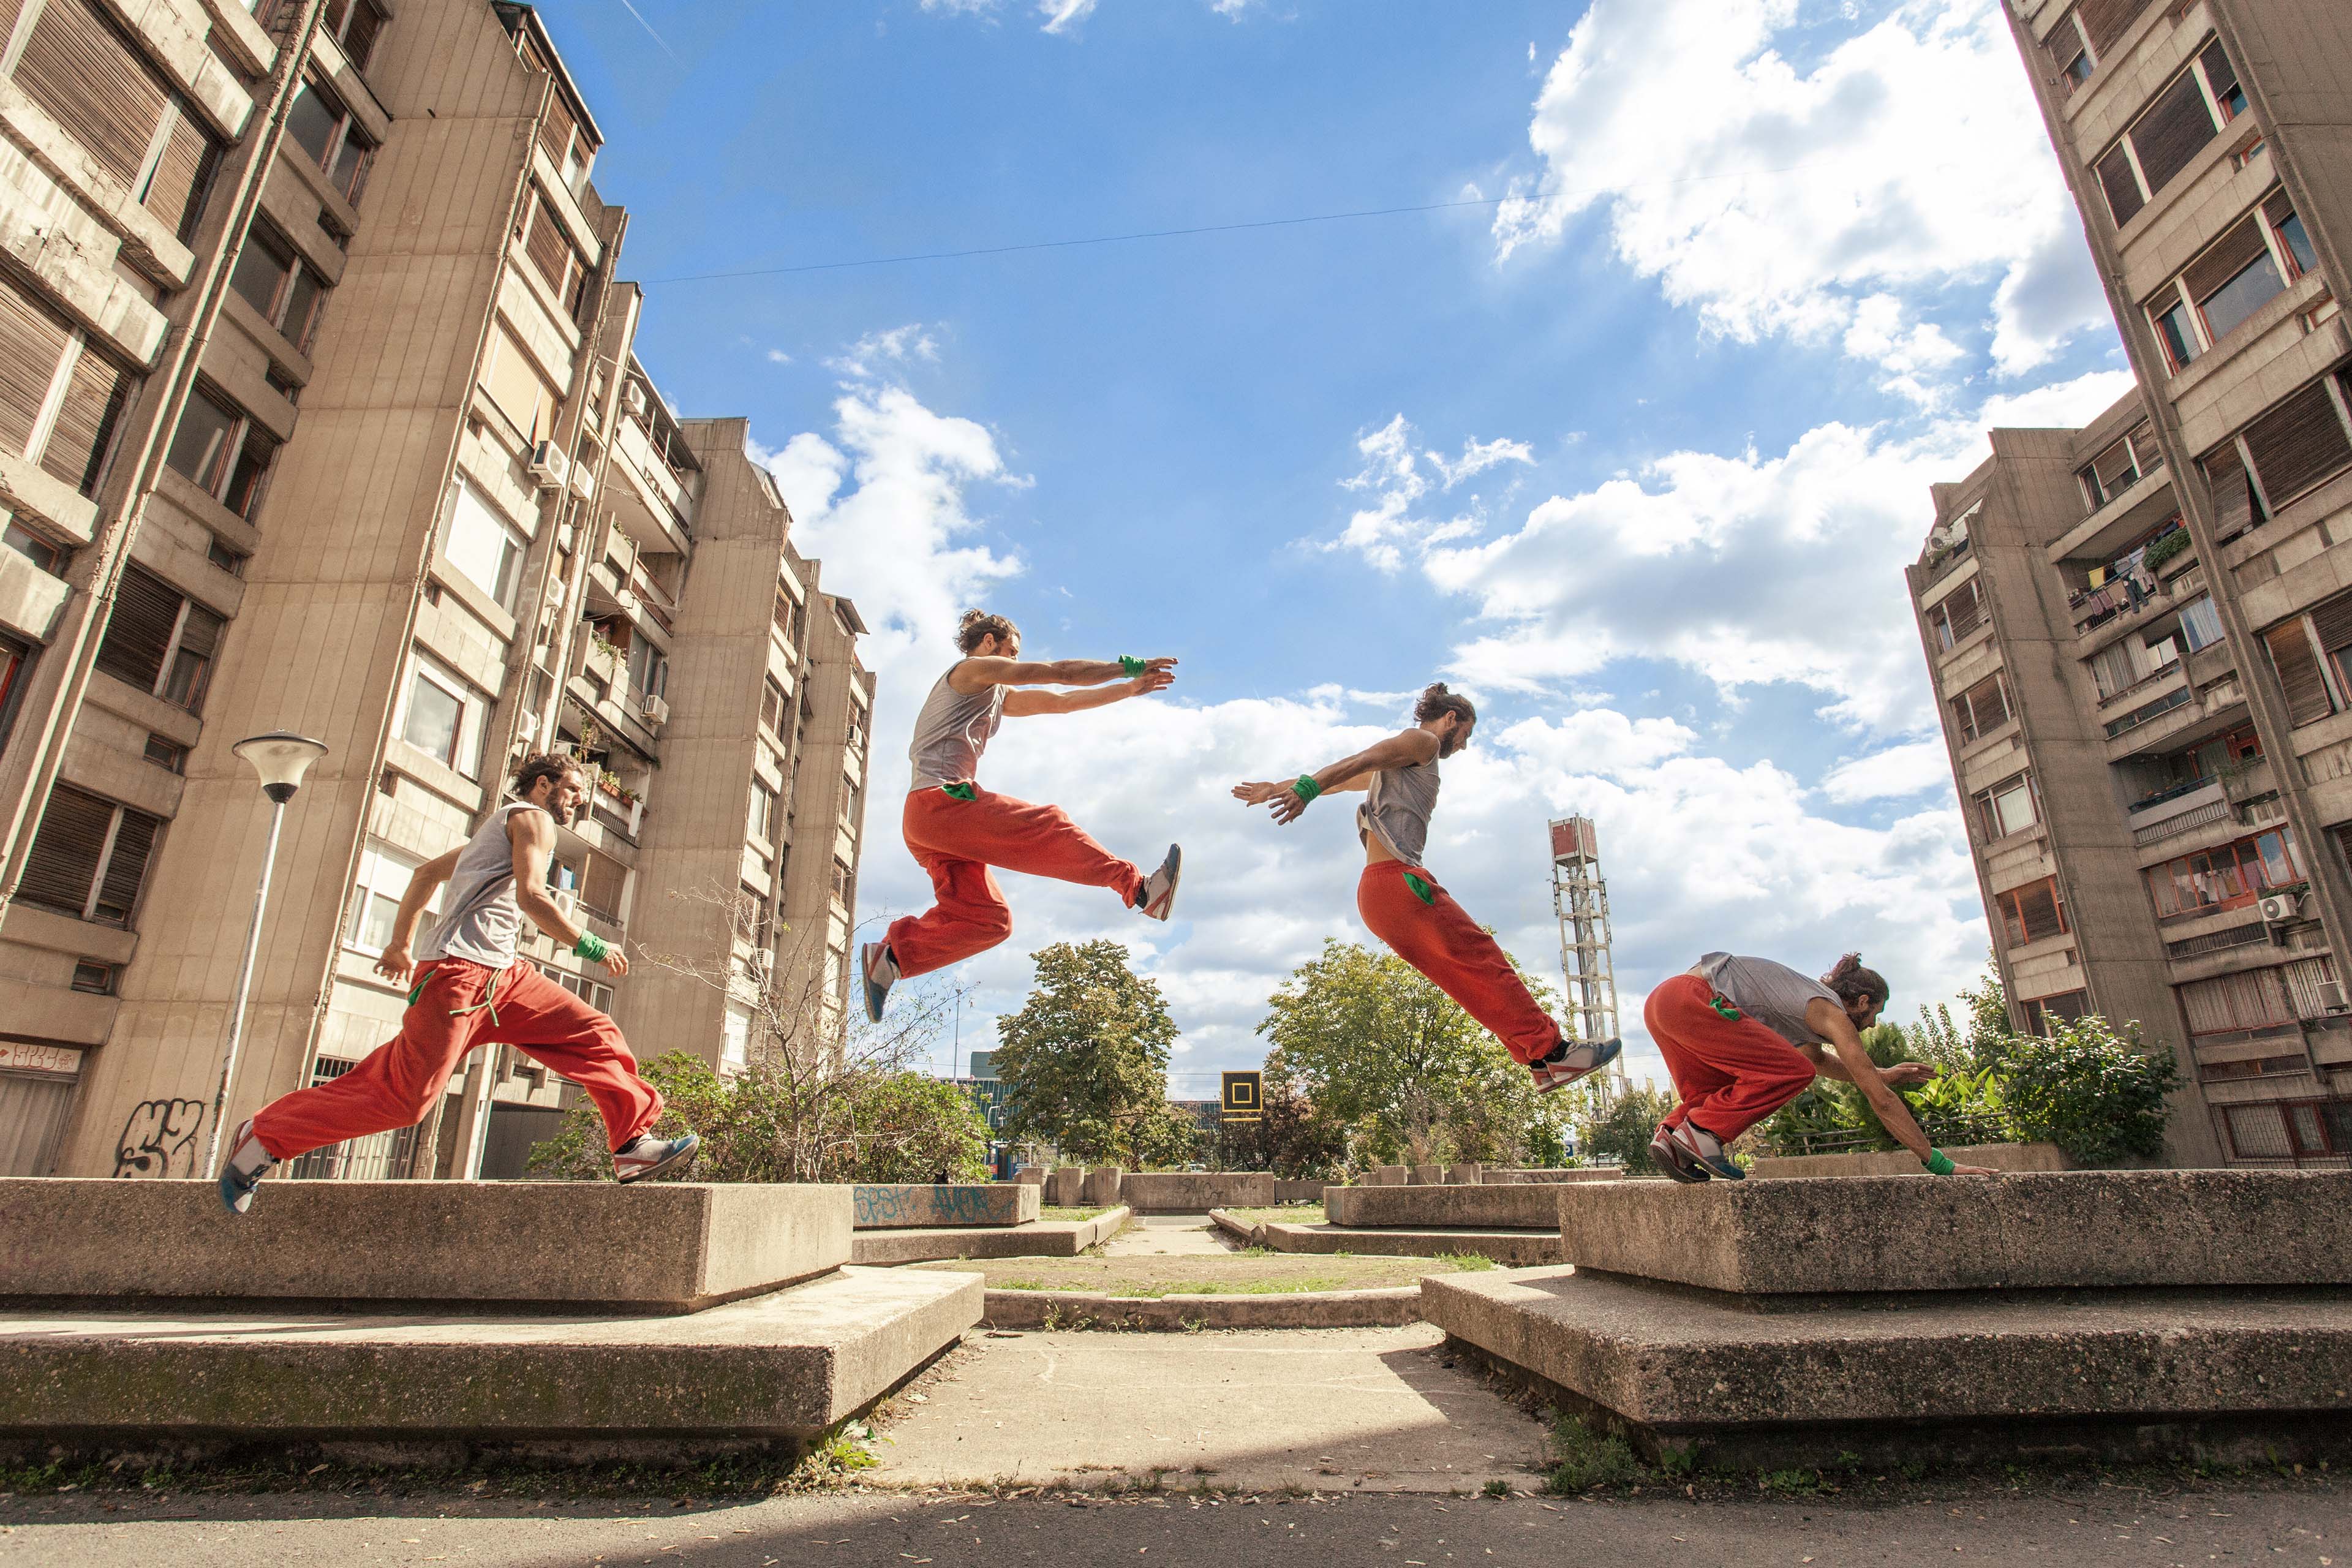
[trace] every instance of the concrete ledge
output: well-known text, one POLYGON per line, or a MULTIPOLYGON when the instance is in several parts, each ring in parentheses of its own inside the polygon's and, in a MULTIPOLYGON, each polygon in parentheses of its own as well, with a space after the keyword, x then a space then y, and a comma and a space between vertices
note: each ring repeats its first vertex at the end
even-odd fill
POLYGON ((376 1453, 414 1444, 520 1445, 674 1459, 698 1451, 800 1445, 872 1403, 980 1321, 985 1289, 979 1275, 850 1269, 814 1282, 687 1317, 562 1319, 401 1316, 79 1314, 0 1316, 0 1450, 148 1454, 305 1442, 371 1445, 376 1453))
POLYGON ((1421 1297, 1415 1286, 1348 1291, 1222 1295, 1175 1295, 1160 1298, 1120 1297, 1082 1292, 987 1290, 984 1321, 992 1328, 1174 1331, 1254 1329, 1310 1329, 1401 1326, 1421 1321, 1421 1297))
POLYGON ((856 1229, 971 1226, 1006 1226, 1037 1221, 1041 1212, 1043 1188, 1024 1183, 947 1184, 858 1184, 853 1187, 856 1229))
POLYGON ((1244 1218, 1221 1208, 1213 1208, 1208 1214, 1213 1226, 1248 1245, 1263 1245, 1264 1226, 1260 1223, 1244 1218))
POLYGON ((1572 1168, 1486 1169, 1482 1175, 1482 1182, 1491 1184, 1564 1184, 1586 1182, 1661 1178, 1629 1177, 1622 1168, 1598 1166, 1572 1168))
POLYGON ((1087 1221, 1034 1221, 1011 1227, 956 1227, 863 1231, 856 1234, 852 1244, 855 1263, 879 1266, 946 1259, 1014 1257, 1074 1257, 1115 1234, 1133 1216, 1123 1205, 1087 1221))
POLYGON ((1477 1254, 1509 1268, 1560 1262, 1560 1237, 1554 1232, 1529 1230, 1470 1229, 1358 1229, 1322 1225, 1268 1223, 1256 1227, 1259 1244, 1287 1253, 1349 1253, 1375 1256, 1433 1257, 1459 1253, 1477 1254))
POLYGON ((851 1199, 848 1186, 675 1184, 266 1181, 248 1215, 224 1214, 213 1182, 0 1179, 0 1301, 455 1303, 622 1311, 688 1311, 827 1273, 850 1259, 851 1199))
POLYGON ((1328 1223, 1341 1227, 1484 1228, 1556 1229, 1559 1222, 1559 1189, 1551 1184, 1498 1184, 1331 1188, 1323 1195, 1328 1223))
MULTIPOLYGON (((1906 1151, 1892 1151, 1802 1156, 1767 1156, 1757 1159, 1750 1171, 1751 1178, 1775 1179, 1869 1175, 1924 1175, 1920 1163, 1906 1151)), ((1954 1161, 2010 1173, 2069 1171, 2076 1168, 2057 1145, 2049 1142, 1958 1145, 1944 1150, 1954 1161)))
POLYGON ((1847 1306, 1763 1315, 1717 1299, 1557 1268, 1428 1278, 1422 1282, 1423 1318, 1494 1361, 1567 1394, 1572 1406, 1608 1415, 1647 1452, 1690 1451, 1731 1466, 1820 1464, 1849 1452, 1868 1461, 1932 1453, 1949 1460, 2080 1453, 2114 1460, 2190 1455, 2315 1457, 2352 1443, 2352 1303, 2327 1290, 2227 1301, 2185 1292, 1969 1294, 1905 1310, 1847 1306))
POLYGON ((1587 1268, 1746 1294, 1804 1294, 2038 1288, 2312 1286, 2352 1284, 2352 1172, 2197 1170, 2038 1173, 1984 1179, 1890 1177, 1705 1184, 1602 1183, 1558 1189, 1564 1259, 1587 1268))
POLYGON ((1120 1180, 1118 1197, 1139 1214, 1172 1213, 1202 1214, 1212 1207, 1273 1207, 1276 1198, 1276 1178, 1269 1173, 1128 1173, 1120 1180))

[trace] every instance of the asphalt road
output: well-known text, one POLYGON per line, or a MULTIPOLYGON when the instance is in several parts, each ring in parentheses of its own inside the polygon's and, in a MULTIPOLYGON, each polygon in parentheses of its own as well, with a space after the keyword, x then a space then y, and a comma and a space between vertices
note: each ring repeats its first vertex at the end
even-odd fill
POLYGON ((479 1565, 694 1564, 772 1568, 803 1564, 1076 1567, 1111 1563, 1379 1565, 1407 1568, 1458 1563, 1670 1568, 1727 1564, 1833 1568, 1986 1563, 2069 1568, 2249 1563, 2352 1568, 2352 1501, 2333 1483, 2299 1483, 2252 1490, 2200 1487, 2167 1494, 2102 1486, 2037 1495, 1950 1489, 1858 1501, 1478 1500, 1395 1493, 1304 1499, 1151 1496, 1103 1500, 874 1492, 795 1496, 753 1502, 520 1501, 456 1495, 297 1494, 154 1499, 133 1493, 0 1499, 0 1563, 79 1568, 264 1568, 451 1563, 479 1565))

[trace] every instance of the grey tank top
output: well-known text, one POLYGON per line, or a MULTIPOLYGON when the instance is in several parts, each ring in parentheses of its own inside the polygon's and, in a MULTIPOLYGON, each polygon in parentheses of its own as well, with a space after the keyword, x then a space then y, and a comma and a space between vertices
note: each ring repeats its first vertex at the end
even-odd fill
POLYGON ((979 761, 990 740, 1000 727, 1006 688, 993 684, 979 694, 957 692, 943 673, 927 697, 915 723, 909 752, 912 773, 911 789, 974 782, 979 761))
POLYGON ((1366 802, 1357 809, 1360 832, 1376 832, 1392 853, 1410 865, 1422 867, 1428 826, 1440 792, 1440 773, 1436 758, 1426 763, 1381 772, 1372 775, 1366 802))
POLYGON ((516 896, 512 844, 508 831, 513 814, 543 809, 522 802, 510 802, 500 807, 463 848, 450 876, 448 911, 421 944, 415 955, 420 961, 445 958, 465 960, 502 970, 514 965, 522 917, 516 896))
POLYGON ((1794 1045, 1819 1045, 1826 1042, 1804 1022, 1809 1003, 1820 998, 1842 1006, 1835 994, 1825 986, 1784 965, 1760 958, 1738 956, 1719 952, 1704 954, 1696 967, 1702 977, 1736 1007, 1794 1045))

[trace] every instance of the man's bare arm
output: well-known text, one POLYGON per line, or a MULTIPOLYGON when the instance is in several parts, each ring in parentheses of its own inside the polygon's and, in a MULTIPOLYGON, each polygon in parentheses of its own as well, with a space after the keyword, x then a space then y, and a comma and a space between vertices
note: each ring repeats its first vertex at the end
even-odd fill
MULTIPOLYGON (((948 678, 950 688, 964 695, 975 695, 993 686, 1053 686, 1092 687, 1131 679, 1119 660, 1031 661, 990 656, 967 658, 950 671, 948 678)), ((1179 660, 1168 656, 1144 659, 1144 675, 1171 671, 1179 660)))
MULTIPOLYGON (((1845 1079, 1860 1089, 1886 1132, 1926 1163, 1934 1149, 1908 1109, 1870 1058, 1849 1015, 1836 1004, 1818 998, 1807 1005, 1806 1025, 1828 1041, 1843 1071, 1831 1071, 1826 1058, 1815 1058, 1817 1066, 1830 1076, 1845 1079)), ((1956 1164, 1955 1174, 1993 1174, 1989 1169, 1956 1164)))
POLYGON ((1172 671, 1161 669, 1089 690, 1055 692, 1051 691, 1022 690, 1007 693, 1003 710, 1006 718, 1072 713, 1103 707, 1133 697, 1150 694, 1165 689, 1174 680, 1172 671))
POLYGON ((379 975, 404 984, 414 966, 412 949, 420 921, 436 889, 450 879, 461 850, 452 850, 420 865, 414 872, 403 894, 389 939, 374 967, 379 975))
MULTIPOLYGON (((517 811, 509 817, 509 833, 512 846, 517 902, 524 915, 562 948, 576 948, 585 930, 572 920, 548 893, 545 884, 547 869, 556 837, 552 817, 541 811, 517 811)), ((616 978, 627 973, 627 959, 615 945, 602 962, 616 978)))
MULTIPOLYGON (((1415 727, 1391 736, 1311 774, 1318 794, 1351 787, 1381 772, 1429 762, 1438 754, 1440 742, 1431 731, 1415 727)), ((1285 825, 1302 816, 1308 804, 1295 784, 1285 784, 1269 796, 1261 797, 1270 804, 1274 818, 1285 825)))

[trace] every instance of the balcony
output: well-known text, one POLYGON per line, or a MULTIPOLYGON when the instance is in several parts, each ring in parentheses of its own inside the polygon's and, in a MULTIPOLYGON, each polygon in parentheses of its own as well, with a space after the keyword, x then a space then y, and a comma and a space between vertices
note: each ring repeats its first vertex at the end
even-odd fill
POLYGON ((2184 748, 2216 737, 2246 720, 2248 710, 2244 689, 2233 673, 2202 692, 2194 692, 2185 684, 2105 724, 2110 763, 2184 748))
POLYGON ((667 548, 683 554, 688 548, 694 501, 693 469, 674 464, 657 450, 655 439, 641 418, 630 415, 621 420, 613 449, 613 468, 625 476, 625 487, 608 498, 616 500, 634 500, 637 505, 620 510, 624 523, 640 544, 652 547, 656 540, 667 541, 667 548))
POLYGON ((2132 805, 2129 810, 2136 846, 2146 846, 2177 837, 2210 823, 2231 818, 2231 805, 2219 780, 2208 778, 2188 781, 2132 805))
POLYGON ((2144 533, 2178 510, 2167 468, 2158 464, 2046 549, 2053 565, 2071 561, 2091 564, 2101 563, 2118 554, 2126 542, 2144 533))

